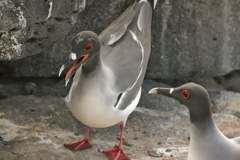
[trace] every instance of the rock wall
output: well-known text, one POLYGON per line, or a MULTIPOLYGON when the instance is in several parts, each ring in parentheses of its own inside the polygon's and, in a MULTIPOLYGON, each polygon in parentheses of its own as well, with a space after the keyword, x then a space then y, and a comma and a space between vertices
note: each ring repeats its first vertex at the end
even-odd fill
MULTIPOLYGON (((200 0, 159 0, 154 13, 153 22, 152 53, 147 74, 148 79, 158 80, 172 84, 181 81, 195 80, 201 78, 209 78, 218 77, 240 69, 240 55, 239 51, 240 23, 240 4, 238 1, 222 0, 217 1, 213 0, 204 1, 200 0)), ((0 5, 0 76, 3 77, 22 78, 20 77, 49 78, 56 77, 59 67, 67 57, 70 51, 68 45, 69 40, 73 35, 82 30, 92 30, 99 33, 124 11, 135 0, 86 0, 70 0, 1 0, 0 5)))
MULTIPOLYGON (((111 148, 116 142, 117 128, 94 130, 93 149, 82 152, 73 153, 63 148, 62 144, 72 142, 82 137, 81 133, 82 125, 74 119, 65 106, 62 96, 66 95, 67 90, 62 79, 58 78, 57 74, 60 66, 68 56, 70 51, 68 45, 69 40, 73 35, 82 30, 92 30, 99 33, 124 11, 135 0, 87 0, 86 4, 84 0, 0 0, 0 144, 0 159, 15 160, 29 160, 50 159, 55 160, 82 159, 101 160, 106 158, 97 150, 111 148)), ((126 141, 124 147, 131 158, 141 160, 169 159, 176 160, 187 159, 187 146, 189 142, 189 119, 187 110, 179 103, 172 98, 147 94, 151 87, 176 85, 185 81, 193 80, 204 85, 209 91, 212 104, 212 110, 217 124, 226 136, 232 138, 240 135, 240 94, 223 90, 225 89, 240 92, 240 57, 239 51, 240 27, 240 1, 220 0, 159 0, 153 17, 152 52, 146 79, 143 85, 142 97, 137 109, 129 118, 126 130, 126 141)))
POLYGON ((151 61, 148 73, 148 77, 170 81, 182 79, 189 79, 203 77, 212 77, 226 74, 232 71, 240 68, 240 55, 239 51, 240 49, 239 40, 240 30, 238 26, 240 25, 240 18, 239 20, 240 13, 239 9, 240 5, 239 1, 221 0, 216 1, 212 0, 205 1, 199 0, 165 0, 162 4, 158 4, 153 23, 153 49, 151 61))

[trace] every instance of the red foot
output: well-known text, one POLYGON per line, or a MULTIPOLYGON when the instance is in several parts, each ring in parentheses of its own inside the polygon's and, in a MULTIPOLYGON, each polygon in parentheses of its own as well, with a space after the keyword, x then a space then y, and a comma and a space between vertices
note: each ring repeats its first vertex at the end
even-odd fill
POLYGON ((81 140, 81 141, 70 144, 64 144, 64 147, 72 151, 78 151, 87 149, 92 147, 92 146, 89 141, 89 140, 85 138, 86 139, 81 140))
POLYGON ((115 146, 113 149, 106 151, 102 151, 102 153, 104 153, 109 160, 130 160, 127 156, 119 146, 115 146))

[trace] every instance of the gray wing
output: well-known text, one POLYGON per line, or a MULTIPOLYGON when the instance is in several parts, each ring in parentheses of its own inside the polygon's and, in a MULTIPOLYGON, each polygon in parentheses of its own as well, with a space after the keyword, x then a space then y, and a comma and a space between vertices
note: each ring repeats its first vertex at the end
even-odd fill
POLYGON ((117 108, 121 109, 125 109, 131 102, 138 92, 142 84, 145 74, 150 54, 151 48, 151 29, 152 13, 152 9, 148 1, 142 1, 135 3, 131 6, 115 21, 105 30, 99 35, 99 37, 102 43, 101 53, 101 57, 104 64, 110 68, 113 72, 115 79, 115 85, 114 89, 117 93, 116 100, 116 104, 117 108), (118 104, 119 101, 122 104, 118 104))
POLYGON ((232 139, 231 140, 239 144, 240 146, 240 137, 237 137, 232 139))

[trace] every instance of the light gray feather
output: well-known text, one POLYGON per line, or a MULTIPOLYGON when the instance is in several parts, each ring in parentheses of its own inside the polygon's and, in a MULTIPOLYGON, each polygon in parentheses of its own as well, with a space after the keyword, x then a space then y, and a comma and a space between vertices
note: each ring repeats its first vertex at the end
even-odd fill
MULTIPOLYGON (((136 3, 127 9, 125 13, 122 14, 122 16, 111 24, 111 26, 102 32, 99 37, 102 42, 101 55, 103 62, 107 66, 112 69, 115 79, 116 88, 115 89, 119 94, 124 93, 121 97, 121 104, 118 105, 118 108, 122 110, 129 105, 138 92, 142 84, 145 74, 151 50, 151 29, 152 13, 152 9, 148 1, 144 1, 146 2, 136 3), (111 39, 111 34, 116 37, 112 40, 108 40, 111 39)), ((116 97, 116 102, 118 99, 116 95, 116 97)))
POLYGON ((232 140, 240 145, 240 137, 235 137, 237 138, 230 139, 232 140))

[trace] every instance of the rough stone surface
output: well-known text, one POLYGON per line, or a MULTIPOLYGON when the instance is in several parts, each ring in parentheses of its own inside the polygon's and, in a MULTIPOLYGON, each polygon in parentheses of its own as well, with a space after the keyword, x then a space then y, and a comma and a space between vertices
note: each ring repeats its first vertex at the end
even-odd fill
POLYGON ((26 35, 27 20, 26 19, 23 14, 24 14, 20 6, 23 4, 15 5, 13 1, 7 0, 2 0, 0 3, 0 54, 0 60, 10 60, 14 58, 18 58, 21 56, 24 49, 24 39, 26 35))
POLYGON ((231 71, 239 69, 240 65, 239 43, 237 39, 238 39, 240 32, 239 27, 239 13, 238 8, 240 7, 240 3, 236 1, 222 0, 218 1, 212 0, 206 1, 198 0, 194 1, 186 0, 182 1, 180 0, 174 1, 170 0, 166 0, 156 8, 155 16, 153 20, 153 50, 148 72, 148 77, 165 80, 166 81, 184 80, 194 79, 206 77, 212 77, 229 73, 231 71))
POLYGON ((72 36, 82 30, 92 30, 98 33, 104 29, 108 25, 126 9, 132 1, 124 0, 117 0, 113 1, 109 0, 99 1, 88 0, 86 4, 86 9, 81 6, 82 0, 73 0, 75 1, 61 0, 56 1, 36 0, 32 1, 24 0, 20 2, 16 0, 4 0, 4 5, 9 7, 4 9, 0 9, 1 15, 3 15, 0 25, 1 36, 0 47, 0 60, 11 60, 0 63, 0 68, 9 68, 0 72, 3 75, 10 75, 16 77, 49 77, 56 76, 60 65, 65 62, 70 52, 68 43, 72 36), (18 11, 21 13, 21 18, 24 19, 25 25, 22 27, 15 27, 13 31, 11 26, 18 26, 22 23, 20 19, 17 19, 18 11), (18 44, 19 39, 22 39, 21 48, 21 53, 14 50, 18 44), (12 38, 16 32, 24 34, 18 38, 12 38), (51 15, 49 18, 50 4, 51 1, 52 7, 51 15), (15 8, 16 13, 8 14, 8 12, 13 12, 15 8))
MULTIPOLYGON (((66 60, 70 51, 68 43, 72 36, 82 30, 92 30, 99 33, 124 11, 134 0, 87 0, 86 4, 81 0, 0 0, 0 143, 0 160, 40 160, 44 159, 61 160, 102 160, 107 159, 96 150, 113 147, 117 142, 116 136, 118 131, 117 127, 95 130, 93 140, 94 147, 86 151, 73 153, 63 148, 62 144, 74 141, 82 137, 82 125, 73 118, 65 106, 62 97, 66 95, 68 88, 64 87, 63 77, 57 78, 59 66, 66 60)), ((206 2, 199 0, 194 1, 186 0, 159 0, 153 18, 153 34, 152 53, 147 74, 147 80, 144 81, 142 97, 137 110, 130 116, 127 124, 125 149, 127 154, 134 160, 185 160, 189 141, 189 127, 188 112, 186 108, 174 100, 163 96, 150 95, 146 94, 150 88, 158 86, 175 86, 187 81, 193 80, 208 88, 212 102, 212 110, 217 124, 227 137, 233 137, 240 136, 240 95, 239 80, 240 75, 239 32, 239 2, 226 0, 215 1, 211 0, 206 2), (164 83, 152 81, 157 80, 164 83)))
MULTIPOLYGON (((223 75, 235 70, 240 69, 239 38, 240 29, 239 28, 239 10, 240 4, 236 1, 222 0, 218 1, 212 0, 205 2, 198 0, 194 1, 186 0, 159 0, 154 12, 153 23, 153 34, 152 53, 147 74, 148 79, 162 80, 173 85, 177 81, 184 81, 201 78, 210 78, 223 75)), ((11 75, 15 77, 49 77, 56 76, 60 65, 65 61, 70 51, 68 43, 72 36, 78 32, 84 30, 92 30, 99 33, 124 11, 134 0, 106 0, 102 1, 92 0, 87 0, 86 4, 81 0, 74 0, 69 2, 68 0, 34 0, 30 1, 26 0, 2 0, 0 3, 0 35, 1 39, 0 44, 0 60, 7 60, 9 61, 0 63, 0 68, 9 68, 0 70, 0 74, 7 75, 11 75)))
MULTIPOLYGON (((61 144, 79 140, 82 136, 83 125, 76 121, 67 109, 62 98, 51 96, 35 97, 37 96, 14 96, 0 100, 0 159, 21 160, 37 160, 49 158, 53 160, 57 159, 64 160, 102 160, 107 159, 96 150, 101 149, 107 149, 115 145, 117 142, 118 127, 117 126, 105 129, 95 129, 93 132, 93 148, 80 152, 71 152, 65 149, 61 144)), ((126 133, 126 142, 124 146, 126 153, 134 160, 185 160, 188 152, 189 136, 189 118, 187 109, 174 100, 163 96, 146 95, 145 92, 150 85, 160 85, 155 83, 146 82, 143 98, 156 99, 149 104, 142 101, 137 109, 128 119, 126 133)), ((239 104, 240 95, 234 92, 220 91, 211 91, 212 102, 219 108, 215 111, 214 118, 217 124, 224 134, 230 138, 240 136, 240 127, 239 104)))

